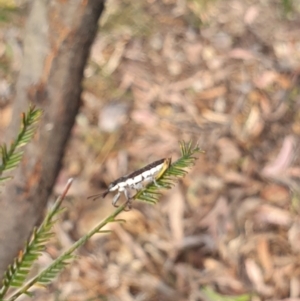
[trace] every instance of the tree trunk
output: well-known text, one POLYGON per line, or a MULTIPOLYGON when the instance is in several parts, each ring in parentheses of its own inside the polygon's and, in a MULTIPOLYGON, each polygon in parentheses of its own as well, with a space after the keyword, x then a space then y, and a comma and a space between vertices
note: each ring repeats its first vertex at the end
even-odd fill
POLYGON ((26 146, 24 157, 19 167, 15 172, 14 179, 6 184, 4 191, 1 196, 0 207, 0 274, 1 276, 13 259, 23 247, 25 242, 34 226, 40 222, 48 199, 59 171, 65 147, 80 106, 81 84, 84 69, 88 56, 90 48, 97 31, 98 21, 104 7, 104 0, 68 0, 64 1, 54 0, 34 0, 25 32, 24 43, 24 60, 17 84, 12 121, 8 134, 7 142, 15 138, 20 126, 20 113, 28 110, 29 102, 44 110, 44 114, 37 134, 33 142, 26 146))

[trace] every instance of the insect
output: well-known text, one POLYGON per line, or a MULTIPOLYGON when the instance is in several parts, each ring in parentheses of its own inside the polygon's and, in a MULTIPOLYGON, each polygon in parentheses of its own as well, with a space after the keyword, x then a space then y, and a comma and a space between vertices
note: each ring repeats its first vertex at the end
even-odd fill
POLYGON ((112 202, 113 206, 117 207, 117 202, 120 196, 123 191, 128 203, 131 199, 130 195, 129 190, 132 189, 139 191, 147 185, 153 181, 158 187, 156 180, 160 178, 169 167, 171 163, 171 158, 163 158, 152 163, 144 167, 125 176, 119 178, 114 181, 108 186, 107 190, 102 193, 91 196, 88 198, 93 198, 93 201, 99 197, 105 197, 109 192, 118 191, 118 192, 114 197, 112 202))

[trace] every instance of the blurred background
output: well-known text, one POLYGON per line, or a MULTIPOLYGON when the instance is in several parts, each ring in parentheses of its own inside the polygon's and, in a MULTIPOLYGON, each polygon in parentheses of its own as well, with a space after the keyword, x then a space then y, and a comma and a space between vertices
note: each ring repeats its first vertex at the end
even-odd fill
MULTIPOLYGON (((86 197, 104 190, 111 181, 161 158, 172 157, 175 161, 180 155, 179 140, 192 140, 204 150, 190 173, 171 190, 167 191, 156 206, 135 202, 132 210, 121 215, 127 223, 110 225, 113 234, 95 236, 79 253, 79 258, 66 269, 50 288, 35 290, 33 300, 120 300, 124 301, 205 300, 300 300, 300 239, 299 198, 300 170, 299 166, 300 104, 300 2, 296 0, 150 0, 146 1, 108 0, 85 72, 82 106, 64 160, 64 165, 54 190, 54 197, 60 193, 69 177, 75 177, 62 220, 55 228, 56 236, 39 262, 40 268, 46 266, 61 252, 114 210, 111 204, 112 195, 93 202, 86 197)), ((11 107, 17 75, 22 63, 22 35, 29 9, 30 1, 0 1, 0 135, 4 134, 11 118, 11 107)))

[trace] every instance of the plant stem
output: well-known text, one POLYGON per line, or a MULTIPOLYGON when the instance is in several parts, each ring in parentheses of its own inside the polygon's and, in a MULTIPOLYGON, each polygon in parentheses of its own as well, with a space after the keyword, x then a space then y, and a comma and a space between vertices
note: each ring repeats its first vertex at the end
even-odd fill
POLYGON ((124 203, 124 204, 120 206, 108 217, 102 221, 94 228, 84 236, 77 241, 66 251, 62 254, 55 260, 42 272, 38 275, 27 282, 23 287, 16 291, 11 295, 7 301, 13 301, 23 294, 26 294, 31 287, 38 282, 40 278, 42 278, 44 273, 46 273, 46 270, 53 268, 59 264, 63 259, 64 258, 71 256, 73 252, 85 243, 90 237, 99 232, 99 230, 109 223, 115 221, 115 217, 119 215, 127 206, 127 203, 124 203))

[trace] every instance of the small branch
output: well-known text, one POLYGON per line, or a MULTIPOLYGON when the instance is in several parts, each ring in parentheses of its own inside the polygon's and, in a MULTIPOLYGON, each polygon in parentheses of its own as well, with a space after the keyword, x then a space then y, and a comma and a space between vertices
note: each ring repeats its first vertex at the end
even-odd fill
POLYGON ((87 240, 95 234, 100 232, 100 229, 109 223, 114 222, 119 222, 114 218, 117 216, 126 208, 127 204, 125 203, 116 209, 113 214, 112 214, 101 222, 93 229, 87 234, 81 238, 75 243, 71 247, 55 260, 53 261, 51 265, 38 275, 29 281, 20 289, 14 292, 6 301, 12 301, 16 299, 23 294, 27 294, 29 289, 35 284, 42 282, 41 280, 47 276, 48 270, 55 269, 54 268, 66 260, 64 259, 70 259, 75 250, 79 248, 80 246, 84 245, 87 240))
MULTIPOLYGON (((105 233, 108 231, 101 231, 102 228, 109 223, 115 222, 119 222, 123 221, 115 218, 122 212, 130 206, 130 203, 126 202, 115 210, 111 215, 102 221, 88 233, 77 241, 71 247, 55 260, 43 271, 38 275, 27 282, 24 286, 13 293, 6 301, 13 301, 23 294, 29 294, 29 289, 35 284, 40 284, 45 285, 52 281, 58 274, 69 262, 74 257, 73 253, 81 246, 85 244, 87 240, 97 233, 105 233)), ((156 180, 156 183, 152 183, 137 193, 132 199, 139 199, 151 203, 155 203, 158 201, 160 194, 158 190, 162 188, 170 189, 176 182, 176 178, 182 177, 188 172, 184 169, 193 165, 196 159, 193 155, 201 151, 198 146, 192 147, 192 142, 188 143, 181 143, 181 150, 182 156, 176 162, 169 166, 166 170, 162 172, 156 180)), ((61 202, 68 190, 65 190, 62 196, 57 201, 55 205, 46 218, 44 224, 52 221, 52 219, 60 209, 61 202)), ((67 185, 68 189, 71 184, 71 179, 67 185)))
POLYGON ((68 181, 61 196, 59 196, 51 210, 49 211, 40 227, 33 230, 33 233, 29 241, 26 245, 24 249, 15 260, 13 264, 9 266, 7 270, 4 275, 3 281, 3 285, 0 291, 0 300, 2 300, 10 287, 21 287, 30 271, 32 266, 34 262, 40 255, 49 239, 53 234, 51 231, 52 227, 55 222, 54 217, 60 213, 61 209, 60 207, 73 181, 72 177, 68 181))
MULTIPOLYGON (((17 166, 20 162, 23 156, 23 151, 17 151, 19 148, 25 145, 30 141, 36 130, 36 125, 40 119, 41 115, 42 115, 42 111, 32 106, 29 110, 27 114, 22 113, 22 126, 17 138, 11 144, 9 150, 5 144, 0 147, 2 158, 2 163, 0 166, 0 176, 5 171, 11 170, 17 166)), ((0 182, 8 179, 11 177, 0 177, 0 182)))

